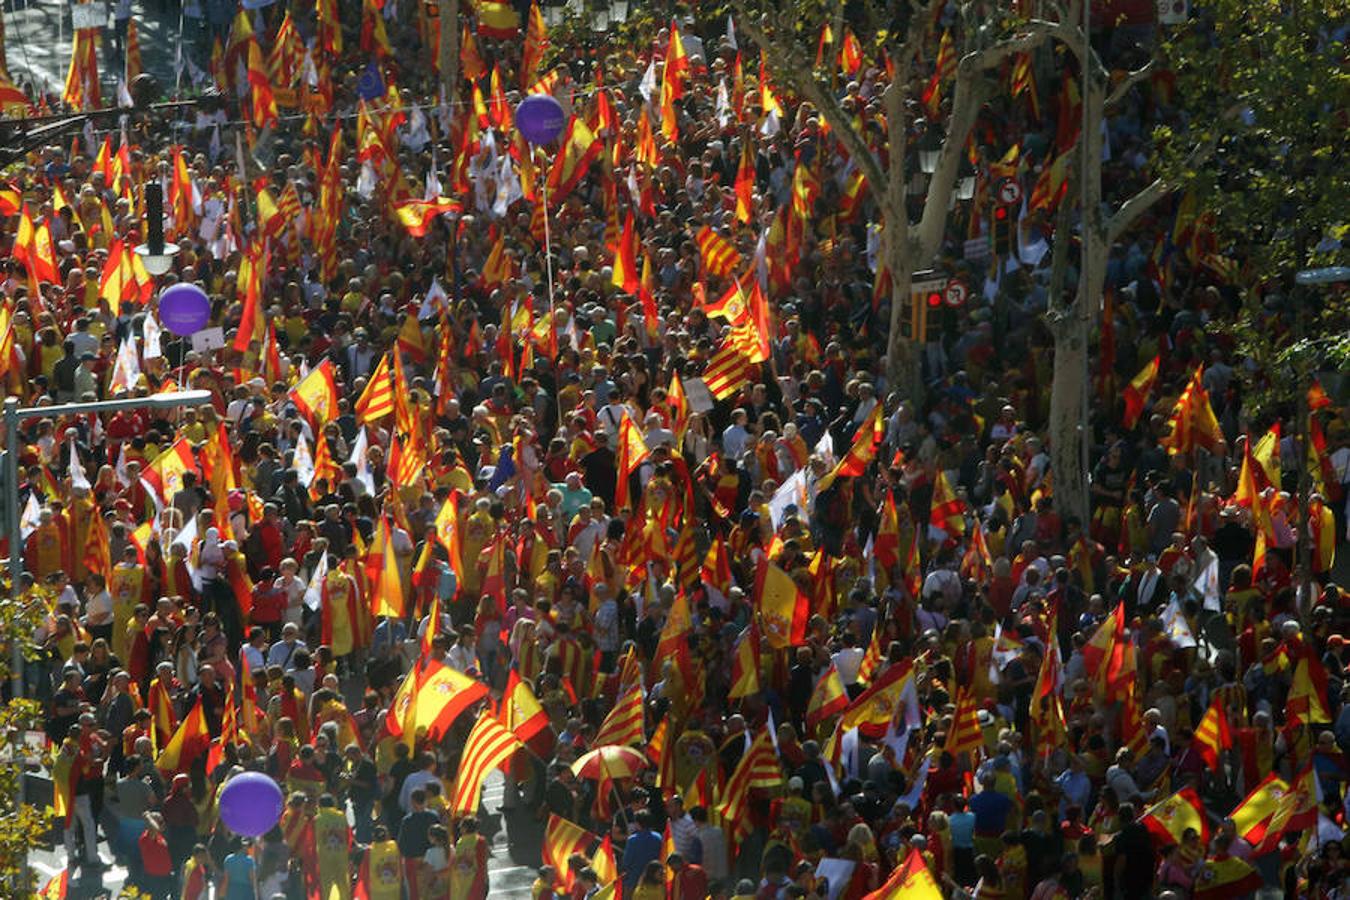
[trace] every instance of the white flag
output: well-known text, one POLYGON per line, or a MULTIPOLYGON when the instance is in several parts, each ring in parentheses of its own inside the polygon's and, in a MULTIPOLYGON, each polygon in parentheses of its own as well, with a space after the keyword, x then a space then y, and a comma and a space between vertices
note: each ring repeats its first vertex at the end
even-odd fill
MULTIPOLYGON (((655 61, 653 58, 639 84, 639 90, 644 99, 647 103, 651 103, 657 85, 656 76, 655 61)), ((645 111, 641 113, 645 115, 645 111)))
POLYGON ((109 387, 110 394, 131 390, 142 373, 132 337, 128 335, 123 341, 117 354, 109 387))
POLYGON ((142 325, 143 354, 145 359, 149 359, 162 357, 161 335, 162 329, 153 314, 147 312, 142 325))
POLYGON ((357 467, 357 480, 361 481, 366 487, 368 492, 373 496, 375 492, 374 480, 368 465, 368 443, 364 427, 358 430, 357 438, 353 443, 352 451, 348 461, 357 467))
POLYGON ((1190 587, 1191 593, 1199 595, 1202 599, 1203 608, 1217 613, 1222 611, 1219 583, 1219 566, 1217 556, 1208 550, 1201 559, 1208 559, 1199 570, 1190 587))
POLYGON ((39 525, 41 508, 38 503, 35 492, 30 491, 28 498, 20 517, 20 535, 22 540, 26 540, 39 525))
POLYGON ((115 478, 119 485, 125 487, 131 484, 127 468, 127 449, 130 442, 123 442, 120 446, 118 457, 115 467, 115 478))
POLYGON ((1178 648, 1183 649, 1196 646, 1196 641, 1182 611, 1178 601, 1174 595, 1163 611, 1162 620, 1166 634, 1169 638, 1178 648))
POLYGON ((297 473, 300 484, 306 488, 310 486, 315 476, 315 463, 303 430, 297 436, 296 443, 293 454, 292 467, 297 473))
POLYGON ((739 50, 735 31, 734 18, 728 13, 726 25, 726 39, 732 50, 739 50))
POLYGON ((805 514, 808 507, 806 469, 799 469, 786 479, 773 495, 769 503, 769 509, 775 530, 780 527, 789 507, 794 505, 800 514, 805 514))
POLYGON ((303 599, 305 605, 312 610, 319 610, 321 603, 323 581, 328 572, 327 553, 321 554, 309 581, 303 599))
POLYGON ((730 121, 732 116, 732 111, 730 105, 728 91, 725 78, 721 78, 719 81, 716 99, 716 114, 720 128, 726 128, 730 121))
MULTIPOLYGON (((79 457, 75 442, 72 441, 69 448, 70 454, 68 466, 68 472, 71 479, 72 487, 90 489, 91 486, 79 457)), ((67 433, 74 435, 74 430, 67 433)))

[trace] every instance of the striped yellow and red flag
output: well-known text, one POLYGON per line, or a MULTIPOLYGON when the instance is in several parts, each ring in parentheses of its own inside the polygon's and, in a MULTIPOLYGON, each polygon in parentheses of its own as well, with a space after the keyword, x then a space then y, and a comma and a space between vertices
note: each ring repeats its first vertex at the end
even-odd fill
POLYGON ((978 707, 975 699, 968 688, 958 685, 955 701, 955 710, 950 728, 947 733, 944 749, 955 757, 959 756, 962 752, 974 752, 984 747, 984 735, 978 719, 978 707))
POLYGON ((49 879, 38 894, 39 900, 65 900, 68 894, 71 869, 67 868, 49 879))
POLYGON ((950 31, 945 29, 941 37, 935 61, 934 72, 923 92, 921 99, 924 107, 930 117, 936 117, 940 111, 942 84, 956 74, 958 61, 950 31))
POLYGON ((526 30, 520 70, 522 88, 526 88, 534 82, 549 44, 547 26, 536 0, 530 4, 526 22, 526 30))
POLYGON ((1171 455, 1188 454, 1198 447, 1217 454, 1225 442, 1202 381, 1203 364, 1196 369, 1186 387, 1176 403, 1169 419, 1170 432, 1160 442, 1171 455))
POLYGON ((478 810, 483 782, 488 774, 508 761, 514 752, 522 746, 521 742, 495 718, 484 711, 479 716, 468 736, 460 761, 450 813, 457 817, 474 815, 478 810))
POLYGON ((165 776, 187 771, 194 760, 208 751, 211 738, 200 697, 196 702, 160 753, 156 761, 156 766, 165 776))
POLYGON ((1232 737, 1227 717, 1223 705, 1223 696, 1216 694, 1215 698, 1194 731, 1193 744, 1196 750, 1211 768, 1216 770, 1220 762, 1220 752, 1232 748, 1232 737))
POLYGON ((1161 357, 1155 356, 1131 381, 1122 392, 1124 403, 1124 416, 1123 425, 1128 430, 1132 430, 1140 417, 1157 378, 1160 367, 1161 357))
POLYGON ((1028 204, 1030 210, 1038 210, 1053 211, 1067 193, 1068 185, 1068 172, 1070 153, 1066 152, 1056 157, 1051 163, 1043 166, 1032 189, 1028 204))
POLYGON ((575 876, 568 863, 574 854, 586 855, 591 847, 597 840, 595 835, 572 822, 555 814, 550 813, 543 838, 542 853, 543 862, 553 868, 557 877, 566 891, 571 891, 575 883, 575 876))
POLYGON ((264 61, 260 46, 255 36, 250 36, 248 40, 247 65, 247 81, 250 89, 251 101, 251 121, 254 126, 260 128, 277 125, 278 117, 278 110, 272 90, 270 76, 264 61))
POLYGON ((617 700, 614 706, 606 716, 592 742, 592 746, 641 744, 645 740, 644 710, 644 694, 641 682, 630 684, 617 700))
POLYGON ((768 730, 761 729, 725 784, 722 794, 723 800, 719 810, 734 842, 752 830, 749 813, 749 790, 758 787, 775 787, 782 783, 782 770, 768 730))
POLYGON ((910 850, 902 863, 894 869, 887 881, 878 889, 864 896, 862 900, 942 900, 942 894, 929 869, 923 853, 915 848, 910 850))
POLYGON ((705 271, 709 274, 719 277, 727 277, 741 266, 741 255, 729 240, 715 232, 711 227, 705 225, 695 233, 695 239, 705 271))
POLYGON ((817 725, 834 715, 843 711, 849 705, 849 699, 836 666, 832 662, 821 674, 817 680, 810 698, 806 714, 806 723, 809 730, 814 731, 817 725))
POLYGON ((390 369, 389 354, 382 356, 355 405, 355 412, 358 423, 363 425, 376 422, 394 412, 394 393, 390 369))
MULTIPOLYGON (((619 872, 612 837, 607 833, 604 838, 597 847, 591 859, 591 867, 597 875, 597 883, 604 885, 612 885, 618 880, 619 872)), ((599 894, 592 896, 592 900, 599 900, 599 894)))
POLYGON ((884 649, 882 645, 882 631, 881 622, 879 619, 873 626, 870 639, 859 667, 858 676, 858 683, 864 687, 870 684, 873 676, 879 668, 884 658, 884 649))

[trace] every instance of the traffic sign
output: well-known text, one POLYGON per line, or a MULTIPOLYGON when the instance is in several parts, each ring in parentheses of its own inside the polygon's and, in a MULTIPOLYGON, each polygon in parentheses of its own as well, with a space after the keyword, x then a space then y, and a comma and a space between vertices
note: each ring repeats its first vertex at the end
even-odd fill
POLYGON ((947 284, 944 293, 944 301, 948 307, 957 308, 962 307, 968 298, 968 291, 964 283, 959 278, 952 278, 947 284))
POLYGON ((1013 205, 1020 202, 1022 198, 1022 189, 1019 183, 1015 180, 1011 178, 1005 178, 999 183, 998 190, 998 194, 999 202, 1005 205, 1013 205))

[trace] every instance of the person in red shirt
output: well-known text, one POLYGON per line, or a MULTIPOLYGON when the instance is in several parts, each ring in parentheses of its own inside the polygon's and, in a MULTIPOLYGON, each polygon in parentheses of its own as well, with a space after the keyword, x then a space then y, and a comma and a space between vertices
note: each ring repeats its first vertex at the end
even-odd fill
POLYGON ((672 900, 702 900, 708 896, 708 881, 706 873, 702 867, 693 863, 686 862, 679 853, 671 853, 666 862, 672 873, 668 889, 668 897, 672 900))
POLYGON ((164 819, 156 812, 147 812, 145 816, 146 827, 138 839, 141 861, 140 887, 153 900, 167 900, 172 897, 174 886, 173 865, 164 833, 164 819))

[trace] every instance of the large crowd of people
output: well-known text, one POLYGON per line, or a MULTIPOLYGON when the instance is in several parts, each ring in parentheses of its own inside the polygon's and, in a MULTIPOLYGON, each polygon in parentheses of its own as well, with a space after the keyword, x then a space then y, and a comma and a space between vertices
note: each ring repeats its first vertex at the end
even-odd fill
MULTIPOLYGON (((1170 196, 1113 248, 1093 349, 1093 402, 1083 424, 1091 473, 1087 514, 1060 507, 1049 452, 1053 342, 1043 317, 1053 285, 1056 192, 1040 189, 1078 127, 1074 68, 1048 47, 1007 63, 1008 88, 980 112, 968 147, 975 199, 953 201, 938 268, 968 285, 964 304, 932 314, 922 355, 922 400, 887 382, 888 293, 878 253, 877 206, 847 147, 729 18, 666 13, 601 34, 486 0, 463 14, 456 95, 439 90, 436 4, 320 2, 247 9, 208 3, 180 84, 212 79, 223 90, 188 113, 144 114, 37 149, 5 174, 0 379, 27 406, 208 390, 209 403, 24 419, 20 427, 21 601, 40 616, 20 683, 45 707, 56 829, 73 885, 116 861, 153 898, 486 898, 492 855, 539 868, 533 898, 1168 897, 1346 897, 1350 606, 1334 580, 1350 482, 1350 417, 1341 383, 1287 384, 1258 367, 1220 322, 1248 314, 1192 194, 1170 196), (274 830, 242 837, 220 820, 221 790, 246 770, 272 776, 287 798, 274 830), (568 121, 557 143, 534 149, 511 118, 527 92, 556 96, 568 121), (163 185, 165 232, 180 247, 165 276, 150 276, 131 250, 150 236, 147 182, 163 185), (1009 178, 1028 195, 1010 249, 991 245, 990 190, 1009 178), (197 284, 211 301, 206 326, 179 336, 158 298, 177 284, 197 284), (501 801, 479 804, 486 769, 499 769, 501 801), (485 756, 489 733, 507 734, 505 756, 485 756), (507 818, 512 846, 491 844, 507 818)), ((820 38, 819 74, 874 149, 884 150, 888 67, 847 28, 820 38)), ((1107 120, 1106 193, 1121 194, 1147 176, 1151 125, 1173 116, 1165 79, 1141 82, 1107 120)), ((972 23, 940 6, 911 103, 912 139, 941 126, 953 100, 933 60, 972 23)), ((1108 62, 1124 40, 1151 39, 1148 25, 1123 24, 1093 35, 1108 62)), ((1287 337, 1293 313, 1268 304, 1255 330, 1287 337)), ((88 104, 90 85, 74 62, 63 102, 88 104)), ((136 51, 120 15, 118 50, 130 75, 136 51)))

